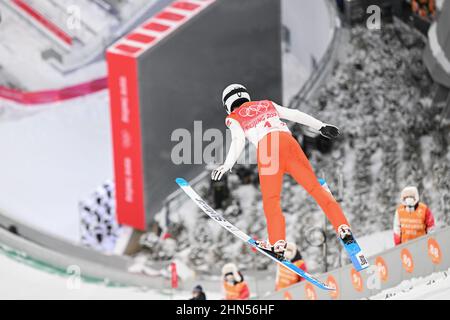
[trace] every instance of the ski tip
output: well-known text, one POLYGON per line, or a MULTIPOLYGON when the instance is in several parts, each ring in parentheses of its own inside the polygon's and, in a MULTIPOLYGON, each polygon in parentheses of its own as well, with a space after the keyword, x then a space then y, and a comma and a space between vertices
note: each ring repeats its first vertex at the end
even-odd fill
POLYGON ((319 288, 326 291, 336 291, 336 288, 330 286, 318 280, 316 280, 315 284, 313 281, 313 285, 314 284, 319 288))
POLYGON ((323 285, 322 288, 323 290, 330 291, 336 291, 336 289, 327 285, 323 285))
POLYGON ((318 280, 317 279, 317 283, 316 285, 321 289, 327 291, 336 291, 336 288, 329 286, 329 285, 318 280))
POLYGON ((176 178, 176 180, 175 180, 178 185, 182 187, 184 186, 188 186, 190 184, 183 178, 176 178))

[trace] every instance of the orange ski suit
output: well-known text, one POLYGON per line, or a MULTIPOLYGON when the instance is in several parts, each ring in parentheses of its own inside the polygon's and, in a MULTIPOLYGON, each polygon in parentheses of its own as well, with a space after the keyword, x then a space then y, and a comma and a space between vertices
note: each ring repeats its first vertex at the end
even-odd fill
POLYGON ((341 208, 332 195, 321 186, 314 172, 312 167, 299 144, 293 137, 285 123, 280 120, 278 112, 270 100, 246 102, 227 117, 226 123, 229 128, 233 119, 239 123, 249 140, 257 146, 258 169, 264 210, 267 223, 269 242, 274 245, 277 240, 286 240, 285 218, 282 212, 280 202, 284 173, 290 174, 315 200, 324 212, 337 232, 339 226, 344 224, 350 226, 341 208))
POLYGON ((269 240, 273 245, 277 240, 286 240, 285 219, 281 209, 280 200, 284 173, 290 174, 295 180, 299 184, 311 195, 322 209, 337 232, 338 227, 343 224, 349 225, 349 224, 341 208, 331 194, 322 187, 317 178, 309 161, 297 141, 293 138, 291 134, 286 132, 270 132, 259 141, 258 148, 258 169, 263 202, 263 206, 267 223, 269 240), (274 166, 279 168, 272 174, 264 174, 262 169, 269 166, 274 166), (272 144, 278 140, 278 148, 272 149, 272 144), (270 159, 269 163, 260 160, 263 158, 270 159), (274 156, 272 153, 274 149, 278 153, 274 156))

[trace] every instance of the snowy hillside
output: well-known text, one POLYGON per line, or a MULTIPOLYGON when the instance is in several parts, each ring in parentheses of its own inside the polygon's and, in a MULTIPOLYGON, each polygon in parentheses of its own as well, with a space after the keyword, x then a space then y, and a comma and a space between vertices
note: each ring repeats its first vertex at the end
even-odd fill
POLYGON ((113 170, 108 103, 108 91, 102 91, 95 94, 70 100, 64 103, 55 103, 39 106, 39 108, 23 107, 0 101, 0 149, 2 153, 0 169, 0 210, 4 215, 26 224, 36 229, 75 243, 80 241, 80 214, 78 208, 79 202, 93 192, 97 186, 112 176, 113 170))
MULTIPOLYGON (((144 288, 126 287, 109 284, 90 281, 83 279, 81 280, 67 273, 53 269, 29 258, 0 244, 0 299, 82 299, 93 300, 97 299, 116 300, 125 300, 129 299, 136 300, 160 300, 175 299, 186 300, 191 297, 191 293, 179 291, 171 292, 170 291, 165 292, 154 290, 145 290, 144 288)), ((207 292, 208 299, 221 299, 221 293, 207 292)))
MULTIPOLYGON (((339 126, 343 134, 335 143, 331 153, 325 155, 314 150, 309 158, 319 177, 325 177, 335 195, 339 194, 342 207, 350 219, 357 237, 391 229, 393 217, 401 189, 410 184, 417 185, 423 201, 429 205, 440 226, 450 223, 450 163, 448 123, 443 123, 441 115, 444 106, 432 104, 432 82, 422 61, 422 51, 425 45, 423 37, 407 26, 398 22, 383 26, 382 31, 371 31, 362 27, 352 29, 347 51, 324 86, 320 88, 316 98, 301 105, 300 109, 322 120, 339 126), (338 185, 344 185, 340 191, 338 185)), ((171 213, 171 217, 182 217, 175 222, 176 230, 175 235, 180 249, 194 268, 212 271, 226 262, 235 261, 243 268, 266 268, 268 261, 256 254, 248 254, 248 248, 225 231, 216 228, 213 222, 191 207, 184 207, 177 213, 171 213)), ((311 246, 306 240, 309 235, 309 228, 323 225, 323 215, 319 208, 300 186, 295 185, 290 177, 286 177, 282 197, 282 204, 286 217, 288 239, 295 241, 299 246, 310 270, 316 272, 325 270, 320 248, 311 246)), ((258 184, 241 185, 235 175, 231 175, 229 185, 233 198, 232 203, 224 213, 227 218, 249 234, 262 238, 266 238, 265 223, 258 184)), ((340 247, 333 233, 329 228, 328 243, 328 269, 340 266, 340 247)), ((207 195, 207 188, 203 187, 203 195, 207 195)), ((256 168, 250 167, 254 176, 256 168)))
POLYGON ((348 58, 336 69, 332 79, 321 91, 317 99, 303 109, 314 114, 320 119, 334 123, 341 127, 344 133, 330 156, 315 154, 313 160, 313 166, 325 171, 334 190, 340 174, 344 181, 342 205, 353 223, 356 235, 364 235, 391 228, 393 213, 398 202, 400 190, 407 185, 417 185, 421 194, 421 200, 429 205, 437 220, 437 224, 441 226, 450 222, 449 150, 448 145, 449 139, 448 132, 440 116, 443 106, 432 104, 432 82, 422 62, 422 51, 424 44, 420 36, 403 24, 387 25, 378 33, 361 28, 353 30, 348 58))

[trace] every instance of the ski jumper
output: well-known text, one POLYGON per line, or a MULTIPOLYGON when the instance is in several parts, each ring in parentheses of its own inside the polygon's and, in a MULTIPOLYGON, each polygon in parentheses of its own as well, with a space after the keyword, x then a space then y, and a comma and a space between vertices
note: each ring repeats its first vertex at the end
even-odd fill
MULTIPOLYGON (((232 112, 226 119, 226 126, 232 130, 243 130, 246 138, 257 147, 258 168, 264 211, 267 223, 269 241, 272 245, 277 241, 286 239, 285 217, 282 212, 280 202, 284 173, 290 174, 315 200, 324 212, 338 233, 338 227, 344 224, 350 226, 342 210, 334 198, 320 184, 314 172, 312 167, 297 141, 295 140, 284 122, 279 119, 283 117, 278 110, 284 110, 289 121, 288 113, 289 109, 281 107, 270 101, 266 100, 246 102, 232 112)), ((316 125, 319 121, 303 113, 305 119, 316 125)))

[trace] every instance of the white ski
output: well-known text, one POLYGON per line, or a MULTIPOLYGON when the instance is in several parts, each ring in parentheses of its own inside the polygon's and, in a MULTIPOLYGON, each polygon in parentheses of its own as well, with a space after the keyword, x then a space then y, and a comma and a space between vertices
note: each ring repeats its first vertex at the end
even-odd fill
POLYGON ((199 208, 211 218, 218 223, 224 228, 266 256, 289 269, 311 283, 324 290, 335 290, 335 289, 322 282, 310 274, 301 269, 286 259, 280 259, 261 248, 257 245, 254 239, 253 239, 231 223, 207 204, 195 191, 185 179, 177 177, 176 182, 181 188, 196 204, 199 208))

